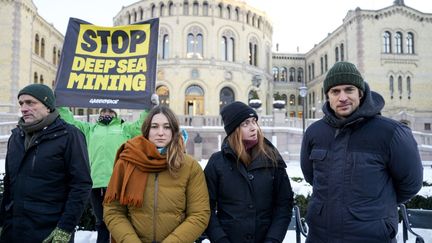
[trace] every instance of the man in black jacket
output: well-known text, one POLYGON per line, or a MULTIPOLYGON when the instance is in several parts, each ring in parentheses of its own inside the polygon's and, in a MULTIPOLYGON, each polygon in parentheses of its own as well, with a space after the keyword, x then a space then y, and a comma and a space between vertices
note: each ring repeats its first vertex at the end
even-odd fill
POLYGON ((324 81, 324 91, 328 101, 323 105, 324 118, 312 124, 304 135, 301 152, 301 167, 305 178, 314 188, 308 207, 306 219, 309 226, 309 232, 306 242, 315 243, 327 242, 350 243, 368 242, 373 243, 396 242, 398 223, 397 205, 411 199, 422 187, 423 169, 416 143, 410 129, 403 124, 380 115, 384 102, 382 96, 375 92, 371 91, 354 64, 346 62, 338 62, 329 71, 324 81))
POLYGON ((47 86, 40 84, 31 84, 22 89, 18 95, 18 99, 22 116, 9 139, 6 160, 6 173, 4 179, 4 194, 1 206, 0 224, 2 228, 0 242, 57 242, 66 243, 72 241, 75 228, 85 208, 92 185, 90 174, 87 150, 84 136, 79 130, 61 120, 55 107, 55 100, 52 90, 47 86))

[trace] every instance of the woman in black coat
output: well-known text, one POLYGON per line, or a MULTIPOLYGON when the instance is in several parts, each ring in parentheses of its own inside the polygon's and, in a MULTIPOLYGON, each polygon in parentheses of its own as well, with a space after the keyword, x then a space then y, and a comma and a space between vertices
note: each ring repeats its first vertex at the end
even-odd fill
POLYGON ((206 232, 211 242, 222 243, 230 242, 234 243, 245 242, 255 243, 270 242, 279 243, 283 241, 285 235, 292 216, 293 194, 289 179, 286 170, 286 165, 275 147, 266 139, 257 123, 258 116, 253 109, 241 102, 234 102, 225 107, 221 112, 227 136, 223 143, 221 151, 214 153, 209 160, 204 170, 210 197, 211 215, 210 222, 206 232))

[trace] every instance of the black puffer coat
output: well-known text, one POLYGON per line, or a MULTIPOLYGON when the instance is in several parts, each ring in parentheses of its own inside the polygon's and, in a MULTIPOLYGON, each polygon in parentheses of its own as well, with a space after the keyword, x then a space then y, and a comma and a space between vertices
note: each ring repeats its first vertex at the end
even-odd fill
POLYGON ((309 226, 309 232, 307 242, 316 243, 377 243, 394 242, 398 227, 397 204, 407 201, 419 191, 422 185, 423 170, 416 144, 410 129, 401 123, 381 116, 380 112, 384 105, 384 99, 378 94, 370 91, 367 84, 363 100, 360 106, 351 116, 344 120, 337 119, 327 103, 324 107, 325 118, 314 123, 307 129, 303 141, 301 153, 301 165, 305 179, 313 186, 313 193, 309 204, 306 219, 309 226))
MULTIPOLYGON (((209 191, 211 214, 210 222, 206 232, 212 242, 216 242, 224 237, 228 237, 231 243, 260 243, 270 239, 276 242, 282 242, 291 219, 293 203, 293 194, 289 179, 285 169, 286 165, 278 153, 278 167, 274 168, 268 159, 255 159, 247 168, 242 164, 238 164, 236 160, 236 156, 225 140, 221 152, 217 152, 211 156, 204 170, 209 191)), ((266 141, 268 146, 272 146, 270 142, 266 141)))
POLYGON ((58 118, 54 122, 39 133, 26 152, 24 148, 24 132, 19 128, 14 128, 9 139, 6 160, 6 174, 4 180, 4 196, 1 207, 1 216, 3 228, 0 242, 40 242, 49 235, 56 226, 69 232, 73 232, 84 210, 88 199, 92 184, 90 176, 88 157, 84 136, 78 129, 58 118))

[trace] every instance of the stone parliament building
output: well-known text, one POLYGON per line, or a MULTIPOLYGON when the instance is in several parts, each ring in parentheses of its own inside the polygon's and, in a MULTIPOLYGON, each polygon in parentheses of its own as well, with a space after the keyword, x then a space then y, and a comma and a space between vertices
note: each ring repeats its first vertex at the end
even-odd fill
MULTIPOLYGON (((298 120, 307 119, 307 124, 323 116, 321 108, 325 100, 322 86, 326 74, 333 64, 339 61, 348 61, 356 64, 371 89, 383 95, 386 104, 382 114, 407 124, 413 131, 428 135, 419 144, 425 144, 432 161, 431 133, 432 113, 432 65, 432 14, 411 8, 403 0, 389 1, 389 6, 379 10, 367 10, 356 8, 348 11, 341 25, 322 40, 306 53, 281 53, 271 51, 273 30, 270 16, 242 1, 233 0, 142 0, 122 8, 113 19, 113 26, 127 25, 153 18, 160 18, 156 90, 162 103, 170 106, 179 116, 182 124, 191 134, 187 149, 197 154, 196 145, 200 143, 212 143, 213 147, 200 148, 204 157, 218 149, 223 131, 218 113, 222 107, 236 100, 248 103, 252 100, 259 100, 259 111, 265 133, 275 144, 292 146, 287 153, 298 150, 301 137, 301 129, 277 135, 276 130, 289 126, 299 129, 298 120), (300 96, 300 88, 307 89, 306 97, 300 96), (277 107, 275 100, 282 100, 277 107)), ((37 6, 30 0, 0 0, 0 61, 0 121, 16 121, 18 116, 17 92, 29 83, 42 83, 53 86, 61 53, 64 36, 41 16, 37 13, 37 6)), ((97 109, 73 108, 77 115, 97 114, 97 109)), ((137 113, 122 110, 122 114, 137 113)))

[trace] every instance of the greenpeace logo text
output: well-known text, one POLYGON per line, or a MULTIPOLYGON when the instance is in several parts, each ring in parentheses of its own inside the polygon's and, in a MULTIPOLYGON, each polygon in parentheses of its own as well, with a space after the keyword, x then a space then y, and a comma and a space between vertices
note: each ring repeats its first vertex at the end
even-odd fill
POLYGON ((94 104, 117 104, 119 101, 119 99, 90 99, 89 103, 94 104))

